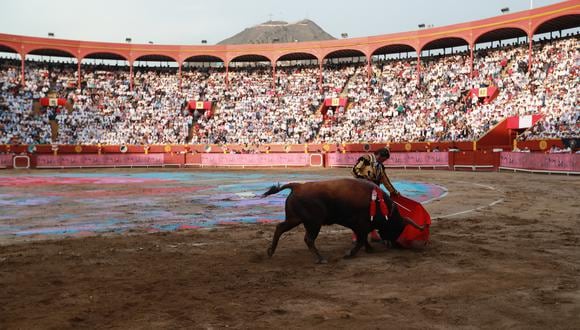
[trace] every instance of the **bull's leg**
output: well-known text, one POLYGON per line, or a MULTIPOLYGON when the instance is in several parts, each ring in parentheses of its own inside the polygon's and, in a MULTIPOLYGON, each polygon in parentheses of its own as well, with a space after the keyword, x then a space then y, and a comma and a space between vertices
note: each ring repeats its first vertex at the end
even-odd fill
POLYGON ((270 247, 268 248, 267 253, 269 257, 272 257, 276 249, 280 236, 284 233, 292 229, 297 226, 300 222, 299 220, 290 221, 289 222, 287 218, 285 221, 277 225, 272 242, 270 247))
MULTIPOLYGON (((373 247, 370 244, 367 239, 364 245, 365 245, 365 251, 368 253, 370 253, 374 251, 373 247)), ((357 243, 357 235, 356 235, 353 230, 352 239, 352 243, 355 244, 357 243)), ((379 235, 377 234, 376 234, 377 236, 379 235)))
POLYGON ((309 249, 317 258, 316 263, 323 264, 329 262, 323 257, 322 257, 315 245, 315 241, 320 231, 321 227, 320 225, 316 224, 307 225, 307 222, 304 222, 304 226, 306 230, 305 237, 304 235, 304 240, 309 249))
MULTIPOLYGON (((379 234, 378 229, 371 225, 369 229, 368 229, 371 235, 370 236, 372 241, 382 241, 382 239, 379 234)), ((370 244, 368 240, 365 243, 365 250, 367 253, 371 253, 375 250, 374 249, 370 244)))
POLYGON ((357 238, 358 238, 355 245, 344 257, 345 258, 353 258, 364 245, 367 251, 373 250, 369 243, 368 240, 368 235, 369 231, 367 230, 360 230, 360 229, 356 231, 357 238))
POLYGON ((374 249, 370 244, 368 240, 367 239, 364 243, 365 248, 365 252, 370 253, 374 252, 374 249))

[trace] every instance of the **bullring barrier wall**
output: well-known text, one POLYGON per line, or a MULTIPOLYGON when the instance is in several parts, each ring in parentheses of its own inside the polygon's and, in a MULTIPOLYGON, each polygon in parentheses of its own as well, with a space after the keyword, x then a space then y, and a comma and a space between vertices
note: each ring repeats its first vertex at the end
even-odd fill
POLYGON ((580 154, 571 154, 567 153, 561 154, 544 154, 524 152, 502 152, 500 156, 500 161, 499 170, 508 170, 534 172, 556 173, 558 172, 570 174, 580 174, 580 154))
MULTIPOLYGON (((119 167, 276 167, 351 167, 364 152, 300 153, 272 153, 254 154, 178 152, 180 153, 132 153, 98 154, 79 153, 75 154, 0 154, 0 168, 36 168, 41 169, 119 167)), ((390 168, 406 168, 460 170, 480 171, 485 170, 505 170, 573 174, 580 174, 580 154, 563 153, 559 154, 519 152, 495 152, 485 150, 481 151, 419 152, 393 152, 390 159, 384 165, 390 168)))
MULTIPOLYGON (((449 169, 449 152, 410 152, 408 153, 392 153, 390 158, 385 164, 386 167, 395 167, 405 168, 409 167, 424 168, 440 168, 449 169)), ((360 156, 364 155, 364 153, 331 153, 326 155, 326 161, 325 163, 327 167, 352 167, 360 156)))
POLYGON ((11 168, 13 163, 13 155, 11 154, 0 154, 0 168, 11 168))
POLYGON ((216 154, 206 153, 204 154, 198 154, 198 157, 190 156, 185 158, 186 161, 185 166, 214 167, 320 167, 324 166, 324 155, 319 153, 279 153, 257 154, 216 154))
POLYGON ((160 167, 164 165, 165 154, 158 154, 75 154, 53 155, 44 154, 35 156, 35 168, 73 168, 96 167, 160 167))

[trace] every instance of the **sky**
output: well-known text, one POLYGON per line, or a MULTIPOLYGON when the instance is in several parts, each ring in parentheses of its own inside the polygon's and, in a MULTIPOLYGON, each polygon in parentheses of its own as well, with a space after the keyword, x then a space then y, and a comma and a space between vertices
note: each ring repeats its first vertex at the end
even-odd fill
POLYGON ((133 43, 148 43, 178 45, 199 45, 203 39, 209 44, 215 44, 245 29, 270 20, 293 22, 308 18, 338 39, 344 32, 350 37, 361 37, 416 30, 418 24, 442 26, 501 15, 500 9, 507 7, 513 12, 530 9, 531 4, 535 8, 560 2, 547 0, 465 0, 316 0, 189 0, 104 0, 96 1, 74 0, 0 0, 0 33, 44 37, 50 32, 54 33, 56 38, 91 41, 116 42, 125 42, 125 38, 130 37, 133 43))

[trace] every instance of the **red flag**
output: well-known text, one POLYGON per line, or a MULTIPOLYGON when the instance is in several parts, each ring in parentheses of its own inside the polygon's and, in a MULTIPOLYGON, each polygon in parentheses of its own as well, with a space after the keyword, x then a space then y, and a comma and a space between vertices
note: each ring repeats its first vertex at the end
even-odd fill
POLYGON ((542 114, 533 114, 535 115, 517 116, 508 117, 507 122, 507 128, 512 129, 519 129, 528 128, 533 126, 542 118, 542 114))
POLYGON ((425 230, 421 231, 409 225, 407 225, 397 241, 404 247, 424 246, 429 242, 431 219, 430 215, 420 203, 401 195, 396 196, 391 196, 391 199, 397 204, 400 214, 411 219, 420 226, 425 226, 425 230))
POLYGON ((40 102, 41 106, 46 107, 51 106, 49 107, 64 106, 66 105, 66 99, 60 98, 55 98, 43 97, 45 98, 40 98, 40 102))

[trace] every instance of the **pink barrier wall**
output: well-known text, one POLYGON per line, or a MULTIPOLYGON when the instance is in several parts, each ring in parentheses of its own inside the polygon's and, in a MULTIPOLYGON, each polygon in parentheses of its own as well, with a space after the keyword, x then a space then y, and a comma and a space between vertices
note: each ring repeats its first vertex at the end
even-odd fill
MULTIPOLYGON (((144 166, 182 165, 186 163, 190 165, 211 166, 288 167, 317 167, 321 166, 332 167, 351 167, 363 153, 330 153, 326 154, 310 153, 226 154, 213 153, 179 154, 170 155, 161 153, 149 154, 84 154, 60 154, 55 156, 50 154, 36 154, 31 157, 31 168, 90 167, 144 166)), ((580 173, 580 154, 554 154, 501 152, 499 156, 499 166, 507 168, 560 172, 573 172, 580 173)), ((448 152, 414 152, 402 153, 391 153, 391 158, 385 162, 386 166, 398 167, 409 166, 419 166, 423 167, 436 166, 447 167, 451 159, 451 166, 456 163, 463 164, 463 162, 450 157, 448 152)), ((13 154, 0 154, 0 168, 12 168, 13 154)), ((496 152, 488 155, 498 156, 496 152)))
POLYGON ((311 155, 313 158, 314 162, 313 166, 322 166, 322 157, 316 154, 296 153, 286 153, 254 154, 214 154, 208 153, 206 154, 201 154, 201 165, 204 166, 311 166, 311 155))
POLYGON ((363 153, 330 153, 326 155, 326 166, 331 167, 340 167, 353 166, 358 158, 365 154, 363 153))
MULTIPOLYGON (((385 166, 448 166, 448 152, 411 152, 409 153, 391 153, 390 159, 385 162, 385 166)), ((329 153, 327 156, 327 161, 326 166, 333 167, 339 167, 353 166, 358 158, 365 153, 329 153)))
POLYGON ((12 167, 12 157, 14 157, 10 154, 0 154, 0 167, 12 167))
POLYGON ((556 171, 573 172, 580 172, 580 154, 547 154, 533 153, 511 152, 502 152, 500 158, 500 166, 503 167, 523 169, 536 170, 556 171))
POLYGON ((164 154, 106 154, 102 155, 88 154, 84 154, 72 155, 68 154, 66 155, 38 155, 36 161, 36 167, 83 167, 106 166, 110 167, 119 166, 163 166, 164 154))

